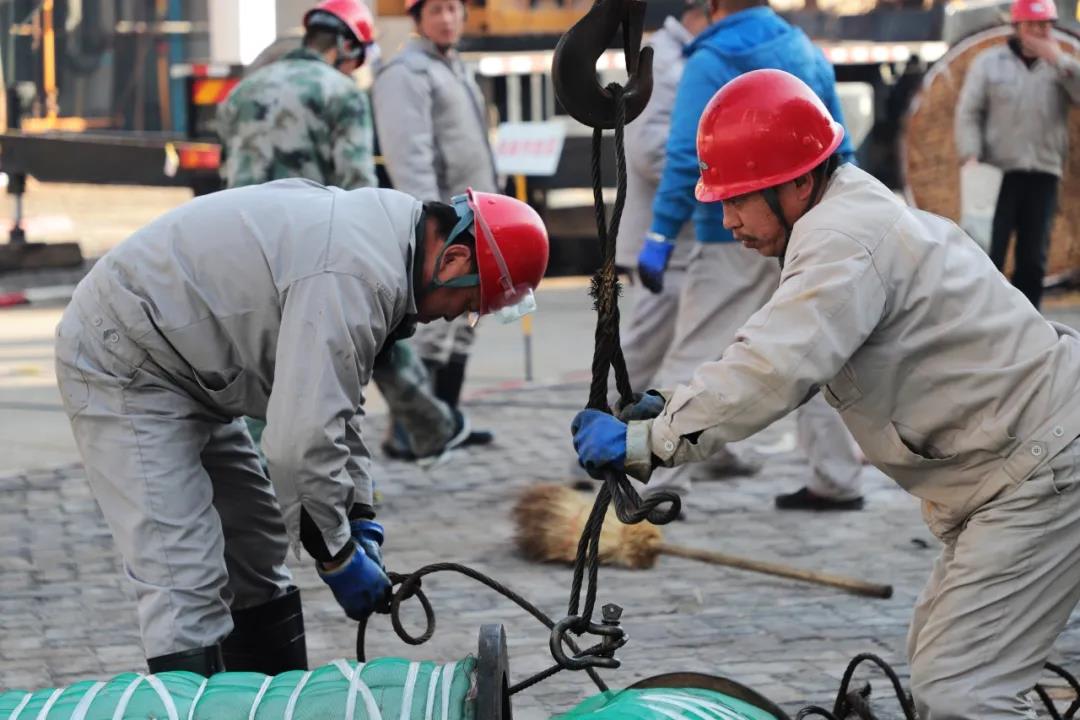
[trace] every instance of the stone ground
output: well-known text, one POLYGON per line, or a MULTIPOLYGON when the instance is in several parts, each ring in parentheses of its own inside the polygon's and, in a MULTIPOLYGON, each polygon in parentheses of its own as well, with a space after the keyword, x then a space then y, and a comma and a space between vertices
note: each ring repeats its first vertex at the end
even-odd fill
MULTIPOLYGON (((938 545, 921 523, 916 502, 875 471, 865 471, 867 510, 838 517, 805 513, 777 514, 770 505, 774 491, 799 485, 805 465, 794 446, 792 423, 786 419, 743 445, 766 462, 759 477, 699 483, 689 503, 686 520, 664 530, 668 540, 894 584, 896 594, 889 600, 859 598, 832 589, 666 557, 653 570, 602 569, 600 601, 621 603, 630 642, 620 653, 624 668, 603 674, 615 688, 660 672, 695 671, 728 676, 750 686, 792 711, 809 702, 830 704, 848 659, 864 650, 879 654, 904 674, 903 646, 910 609, 938 545)), ((8 550, 0 559, 0 688, 40 688, 143 668, 131 593, 123 581, 111 539, 77 465, 0 476, 0 543, 8 550)), ((566 426, 587 393, 583 383, 487 395, 471 404, 475 423, 499 427, 499 443, 493 448, 463 453, 453 462, 424 473, 405 463, 384 463, 377 481, 384 497, 380 515, 388 530, 386 557, 390 568, 405 572, 435 561, 462 562, 500 579, 558 619, 565 612, 571 570, 528 563, 515 551, 510 510, 519 492, 535 482, 566 482, 572 455, 566 426)), ((439 574, 423 583, 439 616, 435 638, 425 646, 410 648, 397 639, 385 617, 376 619, 369 630, 368 655, 447 660, 475 652, 480 624, 503 621, 508 629, 512 677, 520 679, 549 665, 546 630, 511 604, 464 577, 439 574)), ((312 663, 353 656, 355 633, 306 559, 291 562, 304 593, 312 663)), ((594 690, 584 675, 563 673, 514 698, 518 718, 542 718, 567 709, 594 690)), ((1058 643, 1058 659, 1074 668, 1080 666, 1080 622, 1074 620, 1058 643)), ((381 434, 381 417, 370 422, 372 436, 381 434)), ((882 698, 887 686, 879 679, 873 685, 882 698)), ((896 705, 882 702, 884 718, 896 705)))

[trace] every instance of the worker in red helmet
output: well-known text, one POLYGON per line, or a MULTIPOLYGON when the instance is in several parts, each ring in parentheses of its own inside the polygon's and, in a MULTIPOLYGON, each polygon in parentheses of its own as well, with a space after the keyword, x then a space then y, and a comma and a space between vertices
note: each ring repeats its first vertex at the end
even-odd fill
POLYGON ((302 46, 245 77, 218 108, 216 127, 224 148, 222 174, 229 188, 289 177, 304 177, 320 183, 349 189, 376 185, 373 150, 373 123, 369 100, 350 75, 363 65, 374 41, 373 16, 361 0, 325 0, 303 16, 305 31, 302 46))
POLYGON ((143 645, 151 672, 186 670, 208 675, 223 669, 274 674, 307 667, 305 636, 299 593, 284 562, 290 545, 304 547, 347 616, 361 621, 385 605, 390 588, 380 549, 387 533, 374 519, 369 453, 359 432, 365 391, 380 353, 421 323, 487 314, 513 319, 535 307, 532 295, 548 265, 548 234, 535 211, 515 199, 470 190, 449 204, 420 201, 394 190, 368 188, 348 191, 297 178, 205 195, 165 214, 103 257, 77 288, 57 330, 57 378, 91 488, 108 523, 136 594, 143 645), (241 415, 266 420, 263 443, 270 474, 264 472, 241 415))
POLYGON ((923 502, 924 516, 944 547, 915 609, 909 639, 912 690, 921 720, 999 720, 1035 717, 1026 699, 1080 595, 1080 402, 1080 333, 1045 320, 1015 287, 1006 284, 979 246, 950 221, 909 207, 885 185, 834 155, 844 133, 808 85, 781 70, 757 70, 734 79, 712 98, 701 119, 696 143, 701 166, 696 198, 722 204, 724 224, 742 245, 784 262, 779 286, 766 305, 746 322, 718 361, 699 366, 690 384, 651 394, 622 411, 624 420, 589 409, 573 420, 574 443, 583 466, 595 473, 614 466, 646 482, 654 468, 701 460, 721 445, 755 434, 820 393, 838 411, 870 462, 923 502))
POLYGON ((1058 16, 1054 0, 1014 0, 1009 14, 1016 33, 1004 43, 982 51, 969 66, 955 115, 955 133, 958 155, 965 166, 983 161, 1004 171, 992 226, 990 254, 996 266, 1003 270, 1011 236, 1016 235, 1012 281, 1038 309, 1040 305, 1051 231, 1058 202, 1058 186, 1068 155, 1068 119, 1070 107, 1080 103, 1080 61, 1062 50, 1052 31, 1058 16))
MULTIPOLYGON (((456 49, 465 28, 466 9, 463 0, 407 0, 406 6, 413 20, 415 34, 377 71, 372 91, 377 132, 386 170, 393 187, 419 199, 447 201, 468 185, 482 192, 498 192, 498 184, 489 138, 488 114, 485 99, 456 49)), ((419 330, 410 344, 429 369, 435 395, 453 409, 463 446, 489 445, 495 438, 490 431, 472 428, 459 405, 469 357, 475 336, 474 330, 462 319, 452 323, 434 323, 419 330)), ((403 439, 407 434, 396 412, 391 433, 382 448, 388 456, 406 460, 414 459, 403 439)))

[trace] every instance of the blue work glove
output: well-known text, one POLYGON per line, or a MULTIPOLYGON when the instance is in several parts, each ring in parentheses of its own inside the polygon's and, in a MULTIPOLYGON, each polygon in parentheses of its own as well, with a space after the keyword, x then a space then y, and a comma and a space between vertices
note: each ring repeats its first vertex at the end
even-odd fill
POLYGON ((588 409, 580 412, 574 417, 571 427, 574 447, 578 454, 580 464, 592 478, 603 479, 603 470, 610 467, 622 471, 626 458, 626 445, 627 425, 609 414, 596 410, 588 409))
POLYGON ((331 571, 324 570, 321 565, 317 568, 319 575, 332 591, 336 599, 349 618, 358 621, 364 620, 378 608, 384 604, 391 591, 391 583, 381 565, 381 556, 374 558, 355 540, 350 540, 352 551, 342 565, 331 571))
POLYGON ((355 519, 350 521, 351 536, 370 559, 374 560, 385 573, 385 567, 381 552, 381 546, 384 542, 385 532, 383 526, 379 523, 369 519, 355 519))
POLYGON ((643 246, 638 257, 638 272, 642 283, 651 293, 658 294, 663 290, 663 276, 675 247, 674 243, 655 233, 649 232, 646 236, 643 246))
POLYGON ((660 393, 654 390, 650 390, 643 394, 634 393, 632 402, 625 405, 619 404, 615 415, 624 422, 636 421, 653 419, 662 413, 666 405, 666 400, 660 393))

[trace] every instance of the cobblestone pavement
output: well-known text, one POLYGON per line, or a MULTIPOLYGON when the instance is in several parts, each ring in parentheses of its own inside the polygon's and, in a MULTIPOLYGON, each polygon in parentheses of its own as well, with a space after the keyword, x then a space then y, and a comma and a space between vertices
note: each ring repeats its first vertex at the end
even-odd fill
MULTIPOLYGON (((791 711, 809 702, 830 705, 847 660, 862 650, 877 653, 906 673, 902 650, 910 611, 938 545, 921 522, 916 502, 871 468, 866 471, 867 510, 842 516, 773 511, 772 494, 801 485, 805 466, 794 446, 792 421, 786 419, 742 445, 766 461, 758 477, 699 483, 689 501, 686 520, 664 530, 671 541, 796 564, 895 585, 891 600, 862 599, 830 589, 667 557, 649 571, 602 569, 600 600, 623 604, 630 643, 620 652, 624 668, 604 674, 614 688, 657 673, 683 670, 725 675, 751 686, 791 711)), ((77 465, 0 476, 0 671, 0 689, 53 686, 143 668, 131 592, 122 579, 112 541, 77 465)), ((392 569, 405 572, 435 561, 463 562, 498 578, 558 618, 565 612, 571 572, 563 567, 529 565, 513 549, 509 511, 519 491, 534 482, 568 480, 572 455, 567 422, 587 394, 584 385, 491 394, 471 404, 474 423, 499 429, 496 447, 462 453, 455 461, 425 473, 401 462, 382 465, 377 483, 384 496, 379 518, 387 525, 386 558, 392 569)), ((439 620, 434 639, 424 647, 408 647, 396 638, 386 618, 375 618, 368 632, 368 654, 446 660, 475 652, 480 624, 499 621, 507 625, 512 673, 517 680, 549 665, 546 630, 516 607, 464 577, 441 575, 423 581, 439 620)), ((354 656, 354 631, 314 572, 309 559, 291 562, 304 593, 312 663, 354 656)), ((515 697, 515 716, 529 720, 567 709, 594 690, 585 675, 563 673, 515 697)), ((1076 670, 1080 665, 1080 622, 1073 621, 1060 641, 1057 659, 1076 670)), ((372 438, 382 435, 381 419, 369 422, 372 438)), ((875 692, 884 698, 886 683, 875 678, 875 692)), ((896 705, 882 702, 885 719, 896 705)), ((418 629, 422 617, 415 612, 412 628, 418 629)))

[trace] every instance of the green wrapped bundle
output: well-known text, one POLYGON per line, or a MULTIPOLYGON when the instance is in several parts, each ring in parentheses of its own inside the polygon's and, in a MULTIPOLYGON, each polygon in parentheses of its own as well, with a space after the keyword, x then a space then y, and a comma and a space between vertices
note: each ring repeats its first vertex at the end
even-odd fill
POLYGON ((66 688, 33 692, 12 691, 0 694, 0 720, 236 720, 400 720, 473 720, 477 661, 470 657, 447 665, 384 657, 364 664, 339 660, 312 671, 290 671, 273 677, 255 673, 221 673, 208 679, 188 672, 168 672, 155 675, 121 674, 108 681, 84 681, 66 688))
POLYGON ((777 716, 746 702, 715 691, 695 688, 652 688, 648 689, 629 689, 617 692, 602 693, 588 698, 568 713, 557 716, 551 720, 676 720, 684 718, 688 720, 778 720, 777 716))

